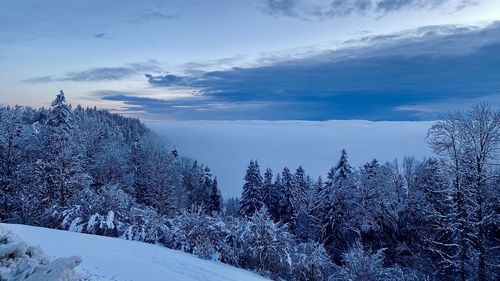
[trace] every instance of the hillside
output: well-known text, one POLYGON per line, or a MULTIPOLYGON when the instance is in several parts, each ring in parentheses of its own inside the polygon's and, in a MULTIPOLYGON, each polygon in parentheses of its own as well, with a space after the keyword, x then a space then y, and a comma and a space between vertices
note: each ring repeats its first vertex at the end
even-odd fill
POLYGON ((53 257, 59 257, 80 256, 83 261, 76 269, 85 275, 97 278, 99 280, 121 280, 140 281, 147 280, 152 281, 159 280, 163 281, 174 280, 194 281, 207 280, 243 281, 248 280, 256 281, 265 279, 253 273, 226 265, 221 263, 203 260, 192 255, 158 246, 120 239, 35 227, 23 225, 5 224, 0 225, 10 230, 27 243, 33 245, 39 245, 46 255, 53 257))

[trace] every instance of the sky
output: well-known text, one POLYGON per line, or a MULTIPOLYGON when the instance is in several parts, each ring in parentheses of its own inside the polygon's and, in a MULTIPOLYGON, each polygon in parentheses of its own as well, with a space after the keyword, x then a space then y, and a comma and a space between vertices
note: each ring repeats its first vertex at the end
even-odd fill
POLYGON ((149 121, 182 120, 299 120, 319 121, 336 119, 391 120, 434 120, 446 111, 465 108, 484 100, 496 106, 500 105, 500 0, 193 0, 99 0, 73 1, 1 0, 0 8, 0 105, 48 106, 58 91, 63 88, 70 103, 105 108, 149 121))

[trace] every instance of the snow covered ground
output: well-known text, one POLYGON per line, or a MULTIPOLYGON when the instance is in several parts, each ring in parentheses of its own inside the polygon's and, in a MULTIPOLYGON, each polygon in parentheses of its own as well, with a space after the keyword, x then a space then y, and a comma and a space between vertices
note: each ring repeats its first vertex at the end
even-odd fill
POLYGON ((266 279, 250 272, 232 267, 221 263, 203 260, 192 255, 158 246, 132 241, 43 228, 22 225, 0 224, 2 226, 10 230, 27 243, 33 245, 39 245, 48 257, 59 257, 80 256, 83 262, 75 269, 83 274, 99 280, 167 281, 208 281, 212 280, 231 281, 257 281, 266 279))
POLYGON ((250 159, 258 159, 262 174, 268 166, 276 173, 281 171, 285 165, 294 170, 301 164, 309 175, 325 177, 330 168, 338 162, 341 149, 347 149, 349 160, 353 166, 361 165, 376 158, 380 161, 393 161, 396 157, 400 160, 406 155, 412 155, 419 159, 432 154, 425 141, 427 131, 435 122, 392 121, 376 122, 360 120, 334 120, 330 121, 150 121, 145 123, 156 132, 167 139, 169 143, 176 146, 183 155, 187 155, 199 160, 210 167, 214 175, 218 176, 219 185, 224 197, 240 196, 244 175, 250 159))

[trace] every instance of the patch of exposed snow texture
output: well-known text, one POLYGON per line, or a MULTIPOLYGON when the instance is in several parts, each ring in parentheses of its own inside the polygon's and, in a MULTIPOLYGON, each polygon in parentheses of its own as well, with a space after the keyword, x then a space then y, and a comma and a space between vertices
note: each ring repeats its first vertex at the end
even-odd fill
POLYGON ((78 266, 82 261, 80 257, 74 256, 67 258, 58 258, 52 261, 46 257, 40 248, 28 245, 6 228, 0 225, 0 280, 5 281, 71 281, 90 280, 85 279, 73 269, 78 266))
POLYGON ((179 280, 188 281, 207 281, 211 280, 232 281, 252 281, 267 280, 259 275, 218 262, 203 260, 189 254, 155 245, 120 239, 29 226, 23 225, 2 224, 2 226, 10 230, 24 240, 31 244, 40 246, 49 256, 62 256, 77 255, 82 257, 83 263, 75 269, 87 276, 91 276, 94 281, 94 276, 100 280, 153 281, 175 281, 179 280))

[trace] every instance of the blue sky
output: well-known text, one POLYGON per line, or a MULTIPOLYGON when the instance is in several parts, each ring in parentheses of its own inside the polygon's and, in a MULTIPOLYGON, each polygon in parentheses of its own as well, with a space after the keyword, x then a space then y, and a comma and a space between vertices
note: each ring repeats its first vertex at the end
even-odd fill
POLYGON ((0 4, 0 104, 20 104, 46 107, 59 89, 64 89, 71 103, 102 107, 148 120, 234 120, 238 119, 295 120, 363 119, 372 120, 431 120, 448 110, 460 109, 484 100, 498 106, 500 99, 500 1, 492 0, 181 0, 39 1, 31 0, 21 1, 3 0, 0 4))

